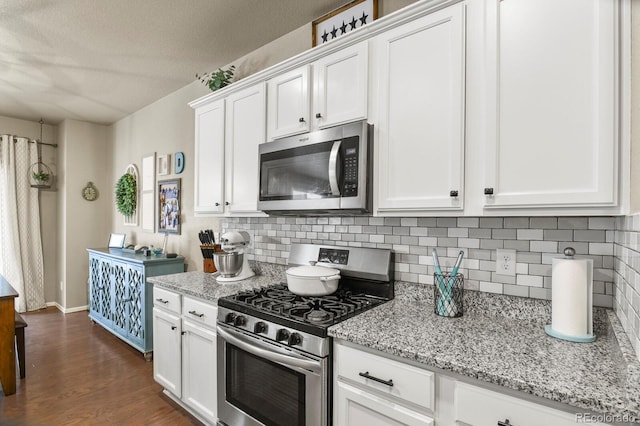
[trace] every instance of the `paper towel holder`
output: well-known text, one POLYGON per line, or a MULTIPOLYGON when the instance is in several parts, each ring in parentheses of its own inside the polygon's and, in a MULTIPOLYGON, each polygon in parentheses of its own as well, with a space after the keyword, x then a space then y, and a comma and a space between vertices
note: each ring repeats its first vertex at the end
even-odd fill
MULTIPOLYGON (((588 284, 589 302, 589 306, 586 308, 590 310, 590 313, 588 321, 591 323, 586 334, 580 335, 570 335, 556 331, 552 327, 552 325, 546 325, 544 328, 545 332, 549 335, 556 338, 573 342, 582 343, 587 343, 595 341, 596 337, 592 329, 592 309, 593 309, 591 300, 592 288, 592 282, 588 284)), ((572 260, 575 254, 575 249, 571 247, 564 248, 565 259, 572 260)), ((552 309, 552 318, 554 313, 552 309)))

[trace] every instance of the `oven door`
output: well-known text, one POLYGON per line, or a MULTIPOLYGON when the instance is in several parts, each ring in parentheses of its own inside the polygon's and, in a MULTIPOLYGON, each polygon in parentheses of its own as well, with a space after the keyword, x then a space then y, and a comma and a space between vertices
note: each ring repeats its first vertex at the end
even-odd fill
POLYGON ((329 382, 327 358, 318 358, 237 330, 218 323, 217 331, 218 347, 217 346, 218 416, 221 424, 231 426, 251 426, 258 425, 277 426, 281 425, 300 426, 324 426, 328 425, 329 397, 328 390, 329 382))

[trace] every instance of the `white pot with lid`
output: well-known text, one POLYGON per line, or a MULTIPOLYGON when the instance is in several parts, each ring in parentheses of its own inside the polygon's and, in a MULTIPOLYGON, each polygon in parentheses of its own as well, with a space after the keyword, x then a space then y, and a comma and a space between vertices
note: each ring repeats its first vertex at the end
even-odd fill
POLYGON ((321 266, 316 266, 314 261, 312 264, 305 266, 300 266, 287 269, 286 273, 288 289, 295 294, 305 296, 320 296, 334 293, 337 289, 340 278, 340 272, 338 269, 321 266))

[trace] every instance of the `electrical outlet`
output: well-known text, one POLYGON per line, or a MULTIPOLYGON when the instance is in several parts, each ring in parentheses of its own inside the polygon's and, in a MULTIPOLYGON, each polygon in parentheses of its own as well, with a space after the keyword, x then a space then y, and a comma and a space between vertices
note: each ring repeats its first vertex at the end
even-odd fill
POLYGON ((507 249, 497 249, 496 254, 497 254, 496 261, 496 273, 502 275, 516 276, 516 251, 507 249))

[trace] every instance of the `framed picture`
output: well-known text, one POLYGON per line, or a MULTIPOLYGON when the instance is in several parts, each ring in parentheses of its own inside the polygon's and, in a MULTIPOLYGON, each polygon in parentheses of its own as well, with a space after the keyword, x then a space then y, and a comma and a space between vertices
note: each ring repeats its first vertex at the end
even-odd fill
POLYGON ((180 179, 158 181, 158 232, 167 234, 169 233, 176 234, 180 234, 180 179))
POLYGON ((108 247, 111 248, 123 248, 124 246, 125 238, 126 234, 116 233, 111 233, 110 236, 108 247))
POLYGON ((170 164, 170 156, 171 155, 167 154, 166 155, 162 155, 157 157, 157 174, 160 175, 167 175, 169 174, 170 164))
POLYGON ((377 19, 378 15, 378 0, 355 0, 323 16, 312 23, 312 46, 320 45, 330 41, 365 25, 377 19))

